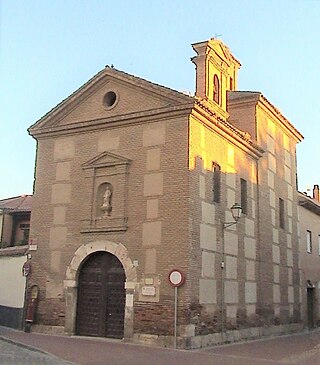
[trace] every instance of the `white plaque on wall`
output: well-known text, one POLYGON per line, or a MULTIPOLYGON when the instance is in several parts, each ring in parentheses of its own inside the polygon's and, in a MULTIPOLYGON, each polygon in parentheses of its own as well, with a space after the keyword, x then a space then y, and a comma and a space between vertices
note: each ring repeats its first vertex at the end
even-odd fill
POLYGON ((147 296, 155 296, 156 294, 156 288, 153 286, 143 286, 141 290, 142 295, 147 296))

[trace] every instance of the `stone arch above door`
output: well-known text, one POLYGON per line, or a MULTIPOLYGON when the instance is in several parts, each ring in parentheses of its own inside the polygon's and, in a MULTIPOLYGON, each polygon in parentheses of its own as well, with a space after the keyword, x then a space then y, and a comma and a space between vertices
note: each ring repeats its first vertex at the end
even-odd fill
POLYGON ((108 252, 116 256, 122 264, 124 268, 126 276, 126 288, 135 289, 135 285, 137 284, 137 273, 132 261, 129 257, 128 251, 124 245, 115 243, 111 241, 94 241, 83 245, 79 247, 75 253, 73 258, 70 264, 67 268, 66 275, 66 279, 64 283, 65 288, 70 287, 76 287, 78 278, 79 268, 84 259, 94 252, 103 251, 108 252))
POLYGON ((65 333, 75 334, 77 296, 78 276, 80 271, 81 265, 88 256, 96 252, 107 252, 114 255, 121 263, 124 269, 126 277, 125 285, 126 293, 125 315, 124 324, 124 337, 128 339, 132 338, 133 334, 133 302, 134 292, 138 284, 136 267, 134 266, 132 261, 129 257, 128 251, 124 245, 109 241, 100 240, 84 244, 77 249, 66 272, 66 278, 64 281, 64 285, 66 293, 65 333))

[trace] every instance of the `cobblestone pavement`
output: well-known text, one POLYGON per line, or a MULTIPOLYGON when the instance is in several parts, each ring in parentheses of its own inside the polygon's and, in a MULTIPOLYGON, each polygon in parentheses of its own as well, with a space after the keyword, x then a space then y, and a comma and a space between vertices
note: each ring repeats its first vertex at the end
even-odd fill
MULTIPOLYGON (((18 349, 9 350, 9 355, 17 352, 19 360, 12 362, 2 362, 0 353, 0 365, 38 364, 62 365, 71 364, 64 361, 69 361, 79 365, 196 365, 299 365, 320 365, 320 331, 296 335, 280 337, 204 349, 187 351, 149 347, 125 343, 121 341, 96 338, 57 336, 21 332, 0 327, 0 337, 11 340, 24 345, 36 347, 41 350, 54 355, 59 358, 51 357, 44 353, 36 353, 37 356, 44 356, 43 360, 39 359, 26 361, 26 356, 22 362, 16 362, 21 360, 18 349)), ((25 356, 36 355, 32 351, 25 356)))
POLYGON ((23 346, 20 344, 16 344, 10 341, 0 338, 0 364, 3 365, 73 365, 69 362, 67 362, 55 356, 36 350, 31 347, 23 346))

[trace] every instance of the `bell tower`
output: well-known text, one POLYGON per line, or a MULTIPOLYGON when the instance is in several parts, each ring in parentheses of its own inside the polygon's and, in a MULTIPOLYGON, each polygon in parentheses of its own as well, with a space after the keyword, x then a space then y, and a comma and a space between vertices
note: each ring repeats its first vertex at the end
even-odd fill
POLYGON ((227 107, 227 90, 235 91, 237 88, 237 78, 238 70, 241 66, 240 62, 232 55, 228 47, 223 44, 223 42, 215 38, 212 38, 208 41, 191 44, 197 55, 191 59, 196 66, 196 96, 209 102, 210 106, 215 109, 216 113, 224 120, 228 118, 227 107))

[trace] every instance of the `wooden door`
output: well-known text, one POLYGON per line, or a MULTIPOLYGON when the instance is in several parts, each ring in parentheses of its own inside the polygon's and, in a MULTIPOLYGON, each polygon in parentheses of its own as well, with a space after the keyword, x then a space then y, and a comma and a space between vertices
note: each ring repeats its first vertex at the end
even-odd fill
POLYGON ((314 288, 307 288, 307 308, 308 326, 309 328, 313 328, 314 326, 314 288))
POLYGON ((124 324, 125 298, 125 290, 124 286, 125 280, 125 274, 121 263, 115 256, 105 252, 99 252, 89 256, 82 266, 79 276, 77 309, 76 328, 76 333, 80 335, 119 338, 123 338, 124 324))

